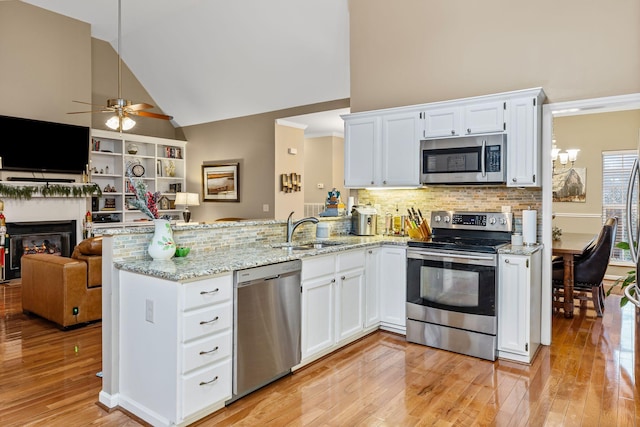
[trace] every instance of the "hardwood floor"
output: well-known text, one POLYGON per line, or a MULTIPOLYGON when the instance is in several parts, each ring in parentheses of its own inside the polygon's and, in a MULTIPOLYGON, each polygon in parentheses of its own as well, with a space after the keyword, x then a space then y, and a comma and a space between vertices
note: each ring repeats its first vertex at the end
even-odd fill
MULTIPOLYGON (((195 424, 199 426, 423 426, 640 426, 640 333, 633 306, 619 308, 620 296, 607 296, 604 318, 597 318, 593 310, 576 310, 574 319, 566 319, 560 314, 553 317, 553 345, 542 347, 531 366, 500 360, 494 363, 406 342, 403 336, 379 331, 322 360, 253 393, 195 424)), ((102 381, 95 375, 101 368, 101 323, 63 332, 44 320, 21 314, 20 285, 0 286, 0 426, 136 426, 143 425, 117 409, 108 413, 96 404, 102 381)))

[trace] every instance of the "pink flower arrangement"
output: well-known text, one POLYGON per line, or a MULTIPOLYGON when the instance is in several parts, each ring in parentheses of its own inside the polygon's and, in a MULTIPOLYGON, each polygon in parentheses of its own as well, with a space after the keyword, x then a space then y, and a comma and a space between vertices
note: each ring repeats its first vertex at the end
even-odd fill
POLYGON ((157 203, 158 199, 161 197, 161 193, 157 192, 153 193, 148 190, 146 185, 143 181, 134 177, 129 173, 127 173, 128 183, 127 182, 128 192, 134 193, 135 199, 130 202, 134 207, 138 209, 151 219, 156 219, 163 218, 158 214, 157 203))

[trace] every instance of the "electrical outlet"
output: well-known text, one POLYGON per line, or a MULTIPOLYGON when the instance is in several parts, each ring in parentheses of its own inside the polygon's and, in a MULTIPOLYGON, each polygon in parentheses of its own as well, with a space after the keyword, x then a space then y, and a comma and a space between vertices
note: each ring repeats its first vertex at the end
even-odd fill
POLYGON ((153 300, 147 299, 146 298, 145 307, 145 319, 147 322, 154 323, 154 304, 153 300))
POLYGON ((324 184, 322 183, 318 183, 317 185, 317 189, 324 189, 324 184))
POLYGON ((73 307, 72 312, 73 315, 78 315, 79 311, 79 308, 77 307, 73 307))

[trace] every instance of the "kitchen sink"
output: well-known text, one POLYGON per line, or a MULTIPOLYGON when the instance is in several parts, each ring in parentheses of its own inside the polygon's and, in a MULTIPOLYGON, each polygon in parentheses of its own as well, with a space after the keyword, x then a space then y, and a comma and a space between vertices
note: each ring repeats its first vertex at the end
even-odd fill
POLYGON ((335 241, 314 241, 312 242, 304 243, 300 244, 286 243, 273 245, 273 247, 281 247, 288 250, 307 250, 320 249, 328 247, 336 246, 345 244, 345 242, 335 241))

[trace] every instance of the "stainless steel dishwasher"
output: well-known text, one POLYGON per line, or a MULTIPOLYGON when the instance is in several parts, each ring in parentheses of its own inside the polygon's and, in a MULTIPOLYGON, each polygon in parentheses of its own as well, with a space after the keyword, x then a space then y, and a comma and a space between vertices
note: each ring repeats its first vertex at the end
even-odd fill
POLYGON ((233 369, 233 397, 226 403, 230 403, 241 397, 291 372, 291 368, 301 361, 301 260, 296 260, 237 271, 234 276, 234 346, 233 369))

